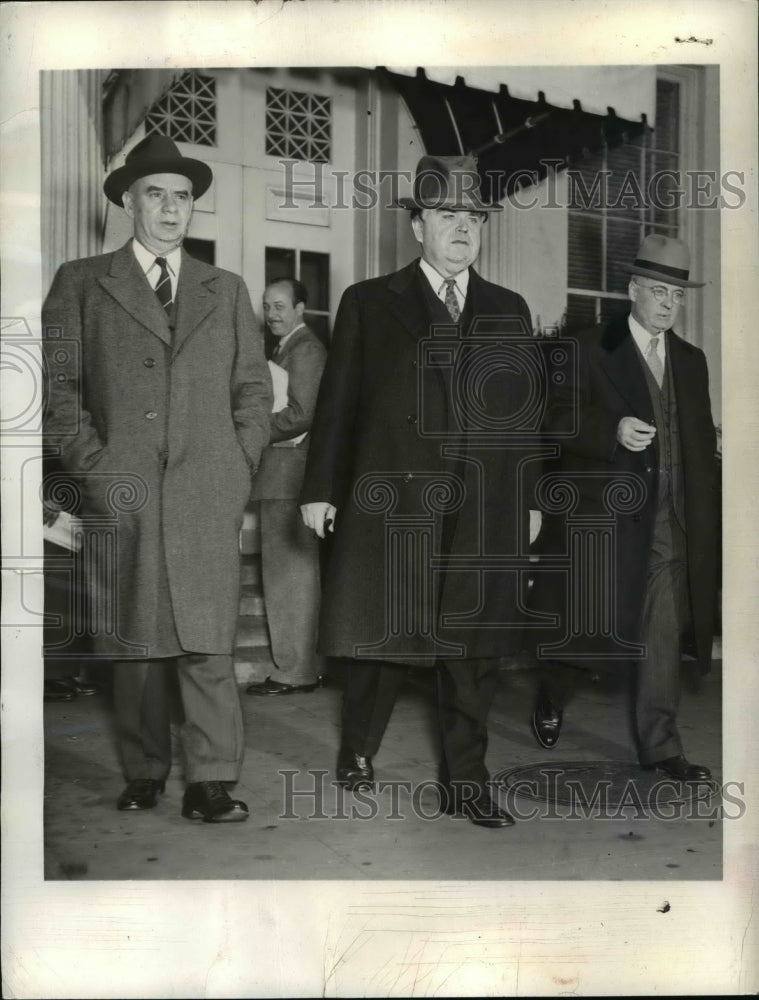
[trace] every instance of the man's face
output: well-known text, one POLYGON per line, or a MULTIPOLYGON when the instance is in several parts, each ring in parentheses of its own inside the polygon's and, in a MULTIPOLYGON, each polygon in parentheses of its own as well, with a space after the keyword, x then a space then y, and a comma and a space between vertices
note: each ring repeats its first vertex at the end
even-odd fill
POLYGON ((135 238, 155 255, 163 255, 180 245, 189 225, 193 205, 191 181, 183 175, 169 173, 148 175, 135 181, 122 197, 126 214, 133 220, 135 238))
POLYGON ((632 315, 651 335, 659 335, 671 327, 677 317, 684 293, 682 288, 654 279, 635 277, 629 283, 628 293, 632 304, 631 309, 632 315))
POLYGON ((421 215, 411 220, 415 237, 421 244, 423 258, 445 277, 453 277, 471 265, 479 255, 483 215, 476 212, 442 209, 423 209, 421 215))
POLYGON ((279 338, 284 337, 303 321, 304 303, 293 304, 291 289, 287 284, 274 284, 265 290, 263 297, 263 308, 265 319, 272 334, 279 338))

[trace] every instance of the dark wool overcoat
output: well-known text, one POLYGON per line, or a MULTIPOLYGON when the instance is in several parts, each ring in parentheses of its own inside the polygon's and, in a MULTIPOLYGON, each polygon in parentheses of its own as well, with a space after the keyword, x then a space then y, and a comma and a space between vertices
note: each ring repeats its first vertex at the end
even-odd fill
MULTIPOLYGON (((601 663, 610 653, 624 663, 625 644, 640 642, 640 629, 657 498, 660 432, 645 451, 633 452, 616 443, 619 419, 632 415, 650 424, 654 422, 652 402, 639 354, 625 316, 578 335, 576 376, 554 385, 544 428, 562 450, 552 476, 564 479, 577 494, 572 510, 545 516, 536 548, 542 553, 530 603, 533 610, 559 616, 555 628, 532 634, 537 643, 562 644, 561 655, 544 651, 543 657, 583 661, 589 649, 601 663), (567 516, 579 527, 583 518, 599 527, 612 516, 615 542, 610 555, 611 576, 605 581, 591 575, 593 559, 582 563, 576 552, 572 574, 556 569, 556 556, 567 555, 567 516), (584 611, 572 621, 570 587, 590 601, 597 612, 585 634, 571 635, 578 622, 589 623, 584 611), (587 636, 605 622, 613 627, 606 636, 597 632, 589 643, 587 636)), ((665 333, 667 364, 671 369, 676 402, 682 466, 680 479, 687 537, 687 578, 694 645, 702 672, 710 668, 717 580, 717 542, 718 480, 715 432, 711 412, 706 361, 703 352, 670 330, 665 333)), ((554 477, 554 489, 544 490, 544 499, 561 504, 562 490, 554 477)))
POLYGON ((89 566, 96 626, 95 650, 103 655, 163 656, 180 652, 231 653, 239 608, 239 531, 252 480, 268 438, 272 395, 270 376, 246 286, 240 277, 183 254, 172 326, 127 242, 119 251, 62 265, 42 309, 49 394, 45 425, 46 441, 61 447, 61 466, 77 478, 84 518, 116 515, 117 546, 112 554, 102 547, 89 566))
POLYGON ((465 315, 472 323, 438 328, 432 340, 427 282, 416 261, 401 271, 349 287, 341 301, 319 394, 301 501, 331 503, 337 508, 335 532, 329 543, 320 625, 320 652, 327 655, 432 664, 438 656, 498 657, 518 647, 521 617, 517 599, 520 569, 503 563, 527 552, 528 511, 523 489, 535 448, 536 412, 543 392, 537 383, 529 310, 520 295, 486 281, 471 269, 465 315))

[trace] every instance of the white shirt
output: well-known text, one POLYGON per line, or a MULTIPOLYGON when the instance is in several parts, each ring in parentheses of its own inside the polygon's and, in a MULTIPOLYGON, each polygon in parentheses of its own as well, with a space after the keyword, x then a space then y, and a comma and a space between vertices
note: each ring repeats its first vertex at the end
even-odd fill
MULTIPOLYGON (((428 280, 434 292, 441 302, 445 302, 446 290, 446 278, 439 274, 435 268, 424 259, 420 257, 420 268, 428 280)), ((467 267, 454 277, 454 290, 461 312, 463 312, 465 305, 469 279, 469 271, 467 267)))
POLYGON ((652 336, 658 336, 658 343, 656 349, 657 354, 663 365, 665 364, 666 352, 666 339, 663 331, 660 335, 651 335, 630 313, 628 319, 628 323, 630 331, 638 347, 645 358, 652 336))
POLYGON ((303 322, 302 322, 296 326, 287 334, 278 341, 277 348, 278 353, 282 350, 284 346, 289 340, 293 335, 296 332, 307 325, 303 322))
POLYGON ((143 246, 137 239, 132 239, 132 246, 135 256, 151 286, 155 291, 161 272, 160 268, 156 263, 156 256, 164 256, 167 262, 172 291, 172 300, 176 299, 178 281, 181 264, 181 248, 177 247, 164 255, 157 255, 143 246))

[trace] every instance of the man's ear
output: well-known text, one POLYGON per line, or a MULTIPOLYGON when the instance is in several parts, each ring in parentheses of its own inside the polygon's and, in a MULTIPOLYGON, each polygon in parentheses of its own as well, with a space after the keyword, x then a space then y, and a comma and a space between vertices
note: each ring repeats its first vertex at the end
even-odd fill
POLYGON ((126 213, 130 218, 134 218, 134 209, 133 200, 131 192, 127 188, 122 195, 122 204, 126 213))
POLYGON ((637 300, 638 292, 638 286, 632 277, 628 284, 628 295, 631 302, 635 302, 637 300))
POLYGON ((414 235, 418 242, 422 243, 423 225, 423 221, 421 216, 416 216, 411 222, 412 228, 414 235))

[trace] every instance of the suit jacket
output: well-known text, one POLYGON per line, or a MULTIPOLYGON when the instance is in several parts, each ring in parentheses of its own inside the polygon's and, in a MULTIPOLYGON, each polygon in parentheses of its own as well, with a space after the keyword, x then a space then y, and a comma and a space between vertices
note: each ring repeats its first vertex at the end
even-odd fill
POLYGON ((470 269, 468 310, 478 321, 460 335, 450 326, 434 337, 417 261, 398 272, 351 286, 342 297, 318 397, 301 502, 330 501, 338 510, 323 587, 319 650, 326 655, 372 657, 414 663, 433 663, 439 655, 500 656, 519 645, 518 572, 483 572, 487 555, 516 554, 526 543, 528 514, 521 490, 534 436, 521 449, 498 446, 499 437, 488 433, 488 420, 506 424, 543 393, 513 361, 531 334, 529 310, 520 295, 485 281, 470 269), (432 571, 430 560, 448 554, 471 560, 459 573, 432 571), (487 412, 473 417, 464 412, 473 397, 487 412), (395 529, 408 534, 398 549, 395 529), (490 332, 480 339, 478 331, 490 323, 490 332), (397 559, 406 560, 400 572, 397 559))
POLYGON ((288 404, 283 409, 270 415, 270 444, 264 451, 258 472, 254 478, 251 499, 295 499, 300 495, 310 439, 309 431, 313 420, 318 390, 327 355, 324 345, 307 326, 293 333, 275 360, 288 374, 288 404), (304 433, 306 437, 295 446, 290 442, 304 433))
POLYGON ((62 468, 78 477, 83 515, 117 517, 115 562, 99 559, 91 575, 92 592, 116 614, 114 628, 106 618, 98 623, 97 651, 104 655, 162 655, 161 638, 172 615, 183 650, 224 654, 232 651, 238 613, 239 569, 238 535, 252 477, 269 437, 269 415, 272 404, 271 380, 247 291, 240 277, 182 254, 173 331, 129 244, 114 253, 67 263, 58 270, 42 311, 50 397, 44 425, 47 442, 60 446, 62 468))
MULTIPOLYGON (((639 641, 647 569, 657 501, 659 443, 656 436, 652 446, 641 452, 632 452, 617 443, 616 434, 620 418, 633 415, 651 424, 653 417, 652 403, 638 351, 629 331, 627 316, 579 334, 576 377, 554 386, 544 428, 556 437, 562 452, 555 471, 578 491, 571 511, 546 517, 537 548, 549 558, 566 552, 566 515, 608 517, 613 506, 615 536, 613 585, 616 635, 627 643, 639 641), (616 478, 619 488, 610 490, 616 478)), ((718 487, 715 432, 710 409, 707 366, 703 352, 671 331, 666 332, 666 350, 676 398, 682 465, 682 485, 688 557, 688 582, 698 658, 703 670, 709 669, 715 606, 718 487)), ((536 610, 562 615, 550 638, 554 643, 567 627, 567 576, 543 568, 537 572, 531 603, 536 610)), ((580 638, 568 648, 579 654, 588 645, 580 638)), ((614 637, 609 635, 607 648, 611 650, 614 637)))

